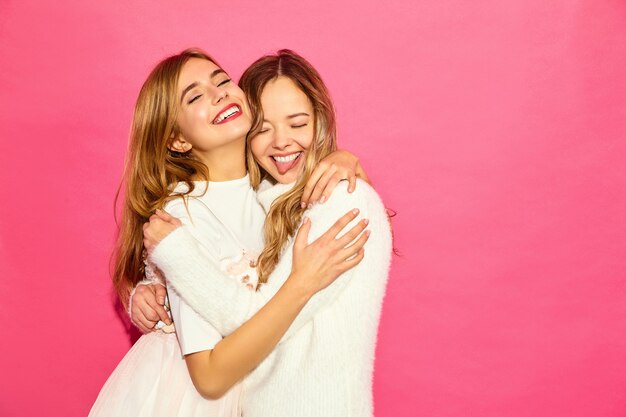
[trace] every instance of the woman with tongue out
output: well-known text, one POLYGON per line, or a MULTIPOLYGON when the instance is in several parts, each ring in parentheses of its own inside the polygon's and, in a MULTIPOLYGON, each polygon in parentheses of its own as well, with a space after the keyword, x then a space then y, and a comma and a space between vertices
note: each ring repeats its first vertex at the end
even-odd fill
MULTIPOLYGON (((192 252, 198 253, 215 267, 215 277, 205 275, 201 280, 225 279, 233 286, 203 302, 232 306, 235 291, 255 294, 257 254, 263 249, 262 227, 265 215, 257 200, 246 170, 246 135, 251 127, 250 111, 244 93, 210 57, 201 51, 189 50, 164 60, 156 66, 142 87, 135 107, 124 182, 124 200, 121 225, 115 257, 114 285, 125 305, 133 288, 145 277, 154 282, 163 282, 163 276, 144 252, 143 225, 156 210, 164 208, 184 220, 193 243, 192 252)), ((225 317, 223 323, 204 321, 172 287, 169 296, 176 334, 171 325, 141 337, 126 355, 103 387, 89 416, 240 416, 241 385, 236 383, 269 354, 311 296, 331 283, 343 272, 357 265, 362 259, 359 252, 367 239, 364 223, 343 229, 357 215, 347 208, 347 213, 314 242, 307 243, 308 225, 298 234, 293 252, 294 260, 289 275, 250 319, 233 326, 233 318, 225 317)), ((329 191, 336 175, 327 176, 328 169, 320 169, 313 194, 329 191)), ((332 160, 353 162, 355 158, 336 153, 332 160)), ((171 322, 166 312, 162 311, 163 322, 171 322)), ((143 308, 147 306, 136 303, 131 309, 143 308)), ((163 308, 153 299, 153 307, 163 308)), ((249 304, 238 307, 248 310, 249 304)))
MULTIPOLYGON (((258 259, 257 267, 259 286, 256 292, 245 291, 219 273, 198 247, 192 232, 187 226, 181 227, 176 219, 164 214, 152 219, 145 230, 145 244, 153 251, 151 259, 165 273, 169 285, 198 314, 212 324, 224 335, 228 335, 263 305, 285 284, 299 259, 294 250, 300 244, 302 231, 307 231, 309 242, 317 239, 346 211, 356 207, 372 232, 363 261, 343 274, 338 280, 310 298, 273 351, 243 382, 242 410, 246 417, 286 416, 293 417, 318 416, 330 417, 373 416, 372 385, 374 351, 379 317, 391 256, 391 233, 386 211, 378 195, 367 183, 361 182, 353 193, 349 193, 347 184, 341 183, 325 203, 303 208, 301 198, 319 163, 336 149, 335 114, 329 94, 317 71, 304 59, 291 51, 283 50, 260 59, 244 72, 240 84, 247 96, 253 115, 252 128, 248 136, 248 168, 252 186, 257 190, 257 197, 267 213, 264 230, 265 246, 258 259)), ((195 377, 199 381, 207 380, 205 368, 199 363, 195 377)), ((361 248, 356 256, 364 256, 361 248)), ((250 349, 260 348, 251 344, 250 349)))

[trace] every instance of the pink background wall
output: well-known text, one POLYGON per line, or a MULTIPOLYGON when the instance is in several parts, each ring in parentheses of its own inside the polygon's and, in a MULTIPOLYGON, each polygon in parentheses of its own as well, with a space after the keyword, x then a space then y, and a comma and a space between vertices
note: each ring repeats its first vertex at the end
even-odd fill
POLYGON ((204 1, 67 1, 1 0, 0 5, 0 173, 4 189, 0 211, 0 311, 3 321, 0 390, 0 416, 85 416, 103 383, 130 345, 131 336, 115 311, 107 269, 114 233, 112 202, 121 174, 132 109, 140 84, 158 59, 192 45, 207 48, 235 77, 258 56, 284 46, 298 50, 316 65, 333 91, 339 114, 341 145, 359 154, 388 206, 398 211, 395 223, 396 245, 404 256, 395 259, 382 319, 375 375, 375 414, 380 417, 421 416, 626 416, 626 75, 626 4, 623 0, 517 1, 488 0, 467 2, 451 0, 210 2, 204 1))

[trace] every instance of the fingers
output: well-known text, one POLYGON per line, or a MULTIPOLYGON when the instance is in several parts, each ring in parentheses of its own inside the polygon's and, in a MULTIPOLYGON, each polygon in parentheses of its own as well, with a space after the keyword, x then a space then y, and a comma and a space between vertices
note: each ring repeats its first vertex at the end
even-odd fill
POLYGON ((172 220, 168 221, 163 220, 159 215, 153 214, 149 219, 149 223, 143 224, 143 242, 146 249, 150 252, 166 237, 179 226, 183 226, 180 220, 170 216, 172 220))
POLYGON ((355 208, 343 216, 338 220, 335 223, 332 227, 319 238, 321 239, 332 239, 334 240, 341 230, 353 220, 359 214, 359 209, 355 208))
POLYGON ((301 200, 301 207, 306 208, 310 203, 311 205, 310 199, 311 195, 316 187, 317 183, 324 174, 328 168, 327 164, 323 162, 320 162, 311 175, 305 186, 301 200))
POLYGON ((138 304, 133 304, 131 312, 131 320, 144 334, 152 331, 156 323, 156 320, 153 321, 147 318, 138 304))
POLYGON ((318 201, 325 190, 330 180, 334 177, 337 172, 337 168, 335 165, 331 165, 324 173, 316 184, 314 188, 308 201, 310 205, 318 201))
POLYGON ((154 288, 154 293, 155 297, 153 302, 149 305, 156 311, 159 316, 160 320, 167 324, 171 324, 171 320, 164 305, 165 304, 166 290, 162 285, 157 284, 153 286, 154 288))
POLYGON ((157 303, 161 305, 165 305, 165 300, 167 293, 167 291, 165 287, 161 285, 155 285, 154 291, 156 298, 157 303))
POLYGON ((323 204, 329 197, 333 192, 337 185, 342 179, 340 175, 336 174, 329 180, 319 200, 320 204, 323 204))
POLYGON ((148 328, 144 325, 135 321, 131 320, 136 327, 144 334, 151 333, 149 332, 153 329, 148 328))
POLYGON ((155 215, 164 221, 169 222, 173 220, 175 218, 172 216, 168 213, 162 210, 158 209, 155 211, 155 215))
POLYGON ((368 240, 370 235, 370 231, 366 230, 354 243, 347 247, 343 248, 338 251, 337 256, 342 260, 349 260, 359 252, 363 248, 365 244, 368 240))
POLYGON ((308 240, 308 236, 311 225, 311 221, 308 217, 304 217, 302 225, 297 232, 296 236, 294 240, 294 250, 300 250, 307 246, 308 240))
POLYGON ((156 291, 160 286, 163 290, 164 288, 161 284, 140 284, 136 289, 132 299, 131 319, 144 333, 152 331, 156 323, 159 319, 163 320, 162 314, 169 320, 170 319, 162 305, 158 305, 157 301, 156 291))
POLYGON ((368 219, 363 219, 360 221, 345 234, 341 238, 337 239, 337 243, 338 247, 342 248, 348 246, 353 240, 357 238, 366 227, 369 223, 368 219))
POLYGON ((159 313, 155 310, 154 306, 156 305, 154 300, 146 300, 145 303, 140 304, 136 307, 139 308, 138 321, 148 328, 152 329, 155 325, 160 319, 159 313))
POLYGON ((362 247, 356 254, 356 255, 349 259, 344 262, 341 266, 342 273, 352 268, 360 263, 364 258, 364 250, 362 247))
POLYGON ((356 186, 356 175, 354 175, 350 174, 348 177, 349 184, 348 188, 348 192, 351 193, 355 190, 356 186))
POLYGON ((178 218, 172 216, 168 213, 162 210, 158 209, 157 209, 155 213, 159 218, 160 219, 177 227, 183 224, 182 223, 178 218))
POLYGON ((171 321, 163 305, 158 303, 156 299, 155 297, 155 299, 151 299, 147 300, 147 301, 149 305, 152 309, 152 311, 158 315, 158 319, 170 325, 171 321))
POLYGON ((149 321, 146 317, 141 315, 139 319, 134 321, 136 325, 144 334, 149 333, 153 331, 156 324, 156 322, 149 321))

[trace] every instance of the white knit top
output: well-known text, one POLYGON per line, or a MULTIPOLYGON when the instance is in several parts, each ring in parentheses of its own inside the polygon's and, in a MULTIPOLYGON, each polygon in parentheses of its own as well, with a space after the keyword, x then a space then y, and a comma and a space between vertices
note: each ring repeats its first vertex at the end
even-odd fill
MULTIPOLYGON (((311 298, 274 351, 244 380, 243 413, 247 417, 357 417, 373 415, 372 392, 373 365, 378 325, 391 257, 391 233, 386 211, 377 193, 366 183, 359 180, 354 193, 347 193, 347 182, 341 182, 326 203, 316 205, 304 214, 312 220, 309 242, 316 239, 333 225, 336 220, 353 208, 360 208, 360 214, 353 224, 363 217, 368 218, 371 235, 365 246, 365 257, 361 263, 341 276, 331 285, 311 298)), ((217 266, 203 255, 191 233, 183 226, 172 233, 157 246, 150 258, 167 277, 168 282, 187 303, 224 335, 231 333, 264 305, 284 283, 291 271, 293 240, 289 242, 276 268, 265 285, 256 292, 250 292, 222 274, 217 266)), ((258 193, 259 200, 267 210, 276 197, 290 187, 280 184, 258 193)))

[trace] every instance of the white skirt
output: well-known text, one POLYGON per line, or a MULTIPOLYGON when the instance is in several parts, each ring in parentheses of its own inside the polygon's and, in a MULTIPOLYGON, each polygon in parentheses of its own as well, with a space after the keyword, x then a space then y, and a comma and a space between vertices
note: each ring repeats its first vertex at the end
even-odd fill
POLYGON ((239 402, 242 385, 238 384, 217 400, 209 400, 202 398, 193 385, 184 360, 175 334, 168 334, 160 332, 153 332, 139 338, 107 380, 90 412, 89 417, 125 417, 184 417, 241 417, 239 402))

